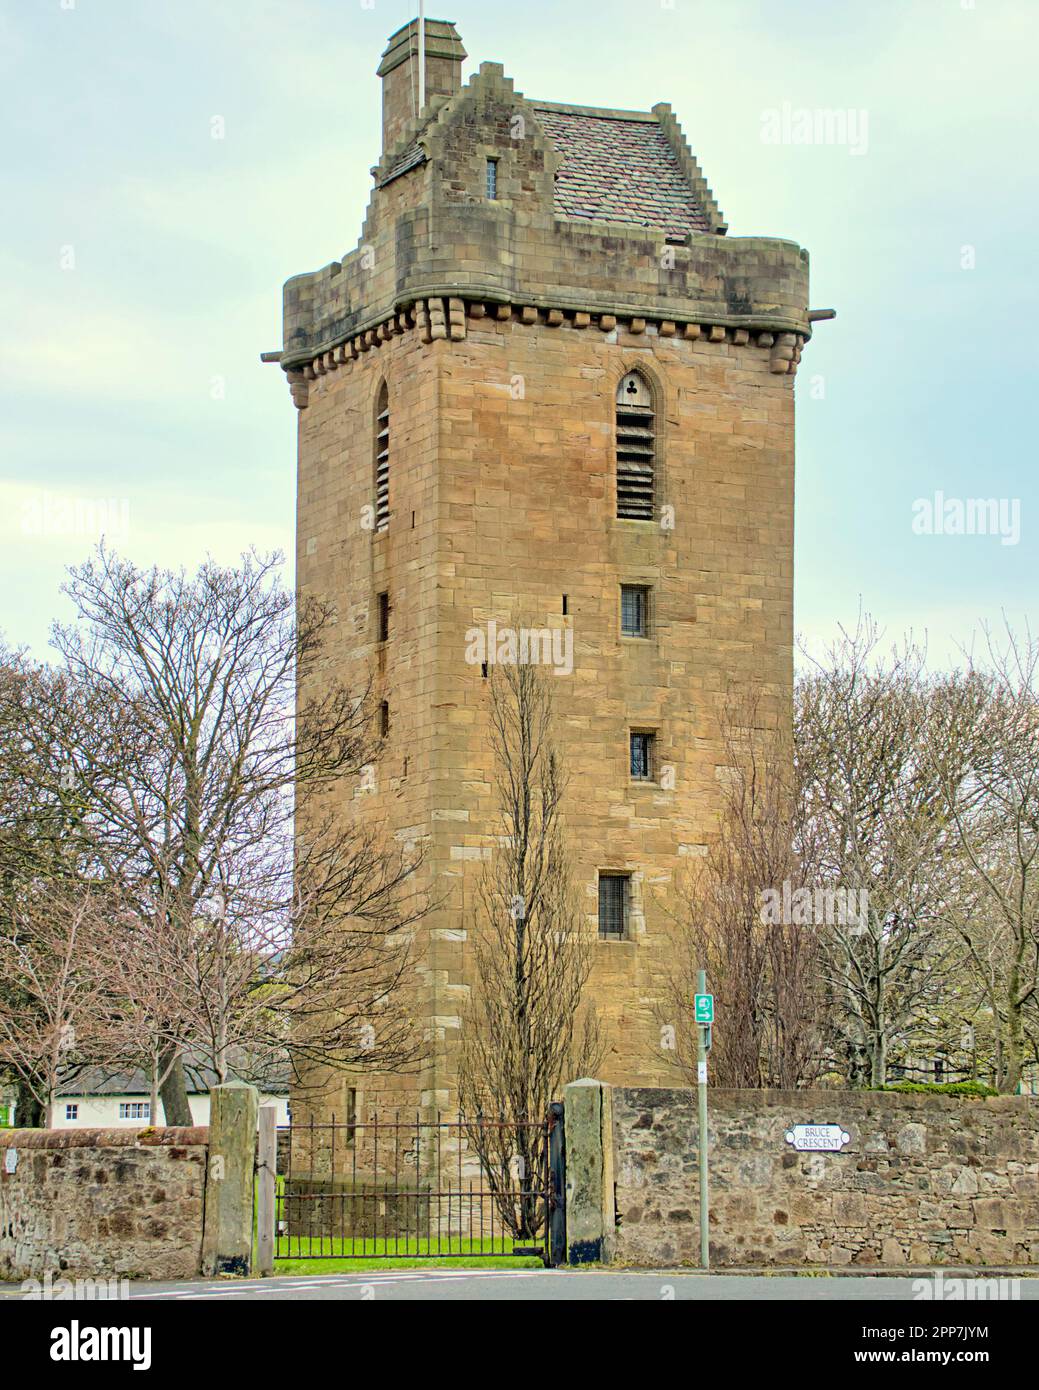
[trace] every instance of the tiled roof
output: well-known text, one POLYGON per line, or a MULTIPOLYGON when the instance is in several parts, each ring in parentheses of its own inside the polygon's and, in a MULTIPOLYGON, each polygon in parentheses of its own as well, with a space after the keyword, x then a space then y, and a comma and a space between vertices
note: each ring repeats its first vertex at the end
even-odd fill
MULTIPOLYGON (((55 1094, 56 1098, 122 1095, 149 1095, 151 1082, 145 1072, 136 1069, 114 1070, 102 1067, 88 1066, 78 1072, 74 1078, 59 1081, 55 1094)), ((289 1077, 284 1065, 273 1064, 266 1075, 244 1068, 248 1081, 266 1094, 287 1094, 289 1087, 289 1077)), ((211 1068, 190 1059, 185 1059, 186 1089, 189 1095, 206 1095, 218 1081, 217 1075, 211 1068)), ((229 1080, 246 1079, 239 1074, 229 1074, 229 1080)))
POLYGON ((564 161, 556 176, 556 207, 561 216, 611 221, 661 228, 674 234, 711 231, 709 219, 686 180, 677 157, 658 121, 544 106, 532 103, 543 128, 564 161))
POLYGON ((398 156, 383 175, 377 186, 381 188, 426 160, 425 150, 416 140, 412 140, 403 148, 398 156))

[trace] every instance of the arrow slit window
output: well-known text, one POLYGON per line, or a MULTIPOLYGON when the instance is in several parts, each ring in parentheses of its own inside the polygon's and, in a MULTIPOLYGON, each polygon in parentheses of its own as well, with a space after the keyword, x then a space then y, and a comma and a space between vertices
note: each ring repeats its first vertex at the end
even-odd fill
POLYGON ((383 382, 378 395, 376 409, 375 470, 375 489, 376 495, 375 518, 375 532, 381 532, 388 528, 389 514, 389 484, 390 416, 387 384, 383 382))
POLYGON ((627 519, 652 521, 654 513, 654 494, 656 459, 656 427, 653 394, 649 384, 640 372, 634 371, 625 375, 619 384, 616 395, 617 517, 627 519))

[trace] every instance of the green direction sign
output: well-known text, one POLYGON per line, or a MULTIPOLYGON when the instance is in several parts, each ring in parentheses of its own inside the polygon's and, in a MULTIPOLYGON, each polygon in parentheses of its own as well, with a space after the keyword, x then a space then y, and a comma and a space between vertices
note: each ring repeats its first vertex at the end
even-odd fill
POLYGON ((695 1020, 697 1024, 712 1024, 714 1020, 714 998, 712 994, 696 994, 694 998, 695 1020))

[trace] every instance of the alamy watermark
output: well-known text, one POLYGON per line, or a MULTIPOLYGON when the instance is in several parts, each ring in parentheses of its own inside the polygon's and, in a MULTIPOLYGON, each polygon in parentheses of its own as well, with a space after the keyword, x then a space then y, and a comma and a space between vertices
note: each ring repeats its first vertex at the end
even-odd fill
POLYGON ((794 888, 788 879, 780 887, 763 889, 759 895, 759 917, 763 925, 831 926, 836 925, 849 927, 853 934, 861 935, 868 926, 869 902, 869 889, 852 889, 819 886, 794 888))
POLYGON ((31 495, 23 502, 21 524, 22 533, 35 536, 69 536, 116 539, 126 539, 129 533, 130 519, 130 499, 84 497, 40 491, 31 495))
POLYGON ((98 1278, 86 1277, 73 1279, 47 1270, 40 1279, 32 1278, 23 1280, 20 1287, 23 1298, 28 1301, 124 1301, 130 1298, 130 1281, 124 1277, 98 1278))
POLYGON ((913 503, 912 531, 917 535, 980 536, 998 536, 1003 546, 1016 546, 1020 538, 1020 498, 968 498, 946 497, 943 492, 937 490, 932 498, 918 498, 913 503))
POLYGON ((784 101, 780 107, 764 109, 761 113, 761 143, 769 145, 846 147, 851 156, 863 156, 867 154, 869 141, 869 113, 866 109, 816 108, 795 107, 788 101, 784 101))
POLYGON ((978 1278, 973 1276, 948 1278, 943 1270, 937 1269, 932 1276, 916 1278, 912 1285, 914 1299, 940 1301, 1014 1301, 1020 1299, 1020 1278, 978 1278))
POLYGON ((469 628, 465 634, 465 660, 467 664, 487 666, 500 665, 539 665, 549 667, 557 677, 573 673, 573 632, 571 628, 522 628, 500 627, 493 618, 483 627, 469 628))
POLYGON ((152 1331, 150 1327, 98 1327, 83 1324, 77 1319, 72 1319, 67 1327, 56 1327, 51 1334, 50 1360, 58 1362, 130 1362, 134 1371, 150 1370, 152 1363, 152 1331))

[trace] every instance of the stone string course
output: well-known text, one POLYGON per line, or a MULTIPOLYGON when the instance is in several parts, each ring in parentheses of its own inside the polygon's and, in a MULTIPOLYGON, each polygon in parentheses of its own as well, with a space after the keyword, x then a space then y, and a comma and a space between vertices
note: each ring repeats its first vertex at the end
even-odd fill
MULTIPOLYGON (((1039 1106, 1033 1098, 1011 1097, 978 1101, 888 1093, 710 1091, 711 1255, 715 1266, 1023 1266, 1039 1264, 1039 1106), (840 1123, 852 1138, 842 1153, 796 1153, 783 1136, 793 1123, 840 1123)), ((616 1218, 614 1262, 628 1265, 699 1264, 699 1233, 695 1095, 694 1091, 615 1087, 612 1092, 616 1218)))
POLYGON ((400 335, 416 330, 423 345, 439 340, 463 341, 467 335, 467 319, 510 320, 529 327, 540 325, 581 330, 593 328, 607 334, 621 331, 689 342, 704 341, 714 344, 749 345, 769 351, 769 370, 774 374, 796 374, 806 340, 806 334, 780 333, 664 319, 654 320, 639 316, 630 317, 573 310, 439 297, 417 301, 374 327, 317 356, 303 366, 287 372, 293 402, 302 410, 309 402, 309 384, 324 375, 349 367, 366 353, 400 335))
POLYGON ((73 1277, 174 1279, 196 1277, 200 1259, 208 1136, 207 1127, 139 1130, 12 1130, 0 1132, 0 1280, 39 1278, 47 1272, 73 1277), (14 1151, 18 1158, 13 1172, 7 1172, 6 1156, 14 1151))

